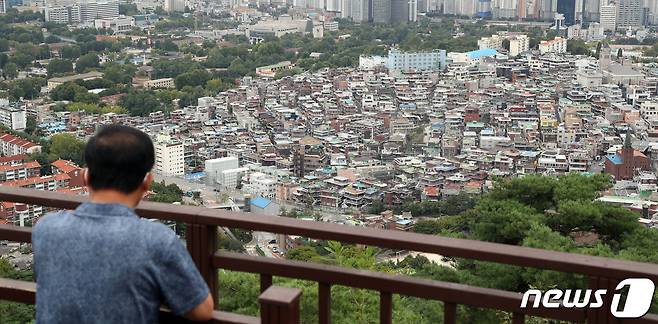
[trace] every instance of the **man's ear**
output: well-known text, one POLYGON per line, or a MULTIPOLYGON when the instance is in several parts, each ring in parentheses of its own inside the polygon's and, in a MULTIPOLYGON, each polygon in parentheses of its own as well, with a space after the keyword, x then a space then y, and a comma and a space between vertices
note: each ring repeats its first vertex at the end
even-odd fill
POLYGON ((153 181, 153 174, 150 172, 148 172, 144 178, 144 180, 142 184, 143 191, 146 192, 150 189, 150 186, 153 181))
POLYGON ((83 185, 89 188, 89 175, 88 168, 84 168, 82 171, 83 185))

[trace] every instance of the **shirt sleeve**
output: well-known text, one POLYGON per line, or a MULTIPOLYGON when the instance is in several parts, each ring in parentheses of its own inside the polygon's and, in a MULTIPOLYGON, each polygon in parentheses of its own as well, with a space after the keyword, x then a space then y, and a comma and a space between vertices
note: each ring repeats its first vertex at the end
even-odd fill
POLYGON ((166 304, 170 307, 174 314, 181 316, 192 310, 206 299, 209 293, 208 287, 195 266, 188 252, 180 240, 172 234, 173 238, 162 253, 162 258, 156 273, 158 283, 166 304))

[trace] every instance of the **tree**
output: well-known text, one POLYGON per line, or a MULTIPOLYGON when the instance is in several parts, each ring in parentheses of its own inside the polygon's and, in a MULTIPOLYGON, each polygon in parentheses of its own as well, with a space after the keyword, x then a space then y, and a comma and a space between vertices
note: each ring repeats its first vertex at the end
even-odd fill
POLYGON ((60 56, 65 59, 68 59, 73 60, 79 58, 81 55, 81 50, 79 46, 75 45, 68 45, 63 47, 62 47, 60 56))
POLYGON ((44 39, 47 44, 57 43, 61 41, 62 40, 58 37, 54 35, 50 35, 44 39))
POLYGON ((515 245, 521 242, 532 225, 540 221, 540 216, 536 213, 534 209, 513 200, 495 200, 486 198, 481 200, 475 208, 467 213, 472 223, 472 227, 474 237, 479 240, 515 245))
POLYGON ((623 57, 623 49, 621 48, 619 48, 617 52, 617 59, 622 59, 623 57))
POLYGON ((161 104, 157 97, 153 91, 139 90, 131 91, 121 98, 121 106, 129 111, 131 115, 136 116, 144 116, 161 108, 161 104))
POLYGON ((60 59, 54 58, 56 59, 51 59, 47 67, 47 72, 49 77, 53 76, 53 75, 65 73, 74 71, 73 70, 73 65, 71 61, 70 60, 60 59))
POLYGON ((592 53, 591 52, 586 43, 582 40, 577 39, 567 40, 567 51, 573 55, 589 55, 592 53))
POLYGON ((62 159, 69 160, 79 165, 83 165, 84 161, 84 153, 85 143, 73 135, 68 133, 59 133, 61 134, 56 134, 51 137, 50 148, 49 152, 51 160, 62 159))
POLYGON ((156 41, 154 47, 161 50, 169 52, 174 52, 179 50, 179 48, 171 39, 167 39, 163 41, 156 41))
POLYGON ((76 95, 80 97, 89 92, 86 88, 81 86, 74 82, 67 82, 58 86, 50 92, 50 96, 52 100, 59 101, 75 101, 76 95))
POLYGON ((89 53, 84 55, 83 55, 76 61, 76 65, 75 68, 76 72, 81 73, 88 69, 100 67, 99 60, 99 56, 93 53, 89 53))
POLYGON ((114 83, 131 84, 133 76, 134 76, 137 69, 134 65, 130 64, 123 64, 123 65, 112 63, 110 63, 105 66, 104 73, 104 79, 108 80, 114 83))
POLYGON ((13 99, 17 100, 21 98, 29 99, 33 99, 39 95, 42 87, 46 85, 46 80, 42 78, 25 78, 11 82, 9 90, 9 94, 13 99))
POLYGON ((15 63, 11 62, 5 65, 2 72, 3 76, 7 79, 15 79, 18 75, 18 67, 15 63))
POLYGON ((181 89, 187 86, 193 87, 200 86, 204 86, 209 81, 211 77, 209 73, 202 69, 198 69, 190 72, 184 73, 176 77, 175 80, 176 88, 181 89))

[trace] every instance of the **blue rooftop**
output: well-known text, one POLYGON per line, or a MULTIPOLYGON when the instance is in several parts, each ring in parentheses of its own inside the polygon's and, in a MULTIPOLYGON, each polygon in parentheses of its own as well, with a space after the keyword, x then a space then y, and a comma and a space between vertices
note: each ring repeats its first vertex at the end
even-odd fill
POLYGON ((263 209, 267 207, 271 202, 269 199, 261 197, 254 198, 256 199, 251 200, 251 205, 263 209))
POLYGON ((466 53, 470 59, 479 59, 480 57, 489 56, 494 56, 498 54, 497 50, 491 49, 481 49, 483 50, 479 50, 471 51, 466 53))
POLYGON ((621 156, 617 155, 619 154, 613 154, 615 155, 611 155, 607 156, 607 159, 611 161, 613 164, 618 165, 622 164, 623 162, 621 156))

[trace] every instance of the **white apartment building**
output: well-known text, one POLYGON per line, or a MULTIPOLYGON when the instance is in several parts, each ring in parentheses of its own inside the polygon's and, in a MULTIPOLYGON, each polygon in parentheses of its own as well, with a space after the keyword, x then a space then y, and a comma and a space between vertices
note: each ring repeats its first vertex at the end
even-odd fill
POLYGON ((566 53, 567 49, 567 39, 559 37, 555 37, 553 40, 543 41, 539 44, 539 48, 540 54, 552 53, 556 53, 560 54, 562 53, 566 53))
POLYGON ((26 111, 24 110, 12 107, 5 106, 0 108, 0 124, 1 124, 13 130, 21 131, 26 128, 26 111))
POLYGON ((648 120, 657 120, 658 118, 658 102, 652 101, 645 101, 640 104, 640 114, 643 119, 648 120))
POLYGON ((95 21, 95 19, 100 19, 118 17, 119 15, 119 5, 118 1, 105 1, 101 2, 88 2, 80 4, 80 12, 81 22, 95 21))
POLYGON ((47 4, 45 10, 46 21, 64 24, 75 23, 93 22, 97 19, 102 19, 118 17, 119 15, 119 3, 116 1, 110 0, 112 1, 97 1, 81 2, 75 1, 61 4, 47 4))
POLYGON ((249 171, 249 169, 245 167, 239 168, 226 170, 221 172, 218 182, 223 188, 232 189, 236 188, 240 184, 245 173, 249 171))
POLYGON ((185 1, 183 0, 164 0, 164 10, 168 12, 181 12, 185 11, 185 1))
POLYGON ((184 146, 182 142, 168 140, 170 141, 162 141, 156 142, 155 147, 156 160, 155 167, 156 174, 157 173, 170 176, 175 176, 184 175, 184 146))
POLYGON ((253 195, 267 198, 271 199, 276 196, 276 190, 277 180, 273 177, 260 172, 254 172, 249 175, 249 184, 245 186, 244 190, 253 195))
MULTIPOLYGON (((68 24, 72 21, 71 12, 71 7, 45 7, 45 18, 47 22, 51 22, 59 24, 68 24)), ((79 18, 79 10, 76 10, 78 18, 79 18)), ((76 9, 80 9, 77 6, 76 9)))
POLYGON ((135 25, 135 19, 132 17, 127 17, 122 15, 117 17, 112 18, 96 19, 94 21, 94 27, 98 29, 110 29, 116 33, 122 33, 130 31, 135 25))
POLYGON ((232 157, 227 157, 208 160, 205 161, 205 167, 206 179, 208 180, 208 184, 213 185, 220 181, 221 176, 223 171, 239 168, 239 161, 237 157, 230 156, 232 157))
POLYGON ((403 52, 397 49, 391 49, 388 54, 388 61, 387 66, 389 70, 400 71, 409 71, 414 70, 418 71, 427 70, 432 70, 436 71, 445 69, 446 63, 446 50, 437 50, 429 52, 403 52))
POLYGON ((600 23, 604 31, 615 31, 617 24, 617 8, 615 4, 609 4, 607 5, 602 5, 600 11, 600 23))
POLYGON ((9 134, 2 134, 0 137, 0 154, 7 156, 22 154, 30 154, 37 153, 41 152, 42 147, 41 146, 16 136, 9 134))

